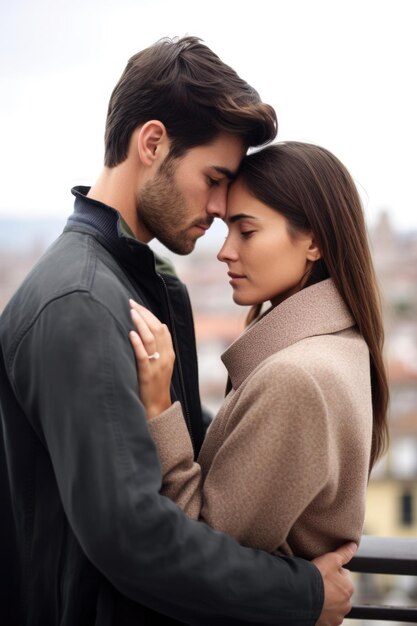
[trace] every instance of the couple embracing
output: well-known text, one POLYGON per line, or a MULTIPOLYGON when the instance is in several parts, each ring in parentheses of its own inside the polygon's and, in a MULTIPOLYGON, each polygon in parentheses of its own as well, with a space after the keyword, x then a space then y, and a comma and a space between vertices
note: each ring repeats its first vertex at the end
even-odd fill
POLYGON ((276 139, 275 109, 261 101, 258 93, 194 36, 174 40, 162 40, 131 58, 110 98, 106 125, 104 169, 91 188, 74 187, 75 205, 63 233, 38 262, 3 312, 0 323, 0 366, 2 533, 7 600, 2 603, 0 624, 82 626, 158 624, 230 625, 245 624, 339 624, 350 608, 352 584, 344 566, 352 557, 362 532, 366 488, 370 470, 384 449, 386 438, 387 381, 382 358, 383 333, 378 295, 361 204, 353 180, 341 162, 323 147, 297 142, 276 143, 246 154, 276 139), (154 237, 177 254, 189 254, 215 217, 225 220, 229 233, 217 257, 227 265, 234 302, 251 307, 246 331, 221 356, 229 374, 228 394, 206 433, 201 411, 193 321, 186 288, 147 245, 154 237))

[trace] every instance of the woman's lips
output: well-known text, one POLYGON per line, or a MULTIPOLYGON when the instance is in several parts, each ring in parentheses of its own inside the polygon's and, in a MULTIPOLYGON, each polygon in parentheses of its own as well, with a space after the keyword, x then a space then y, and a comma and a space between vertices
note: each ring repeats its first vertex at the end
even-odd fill
POLYGON ((246 278, 244 275, 237 274, 233 272, 228 272, 228 276, 230 277, 230 281, 229 282, 232 286, 238 284, 239 281, 246 278))

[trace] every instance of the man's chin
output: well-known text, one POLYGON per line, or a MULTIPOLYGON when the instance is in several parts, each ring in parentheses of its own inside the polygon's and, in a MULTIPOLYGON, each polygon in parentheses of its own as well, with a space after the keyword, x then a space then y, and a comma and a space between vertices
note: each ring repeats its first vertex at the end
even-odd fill
POLYGON ((195 248, 196 240, 187 240, 189 241, 175 242, 162 242, 170 251, 176 254, 184 256, 190 254, 195 248))
POLYGON ((177 254, 182 255, 184 256, 189 254, 194 251, 196 243, 195 240, 193 243, 192 241, 189 245, 178 250, 177 254))

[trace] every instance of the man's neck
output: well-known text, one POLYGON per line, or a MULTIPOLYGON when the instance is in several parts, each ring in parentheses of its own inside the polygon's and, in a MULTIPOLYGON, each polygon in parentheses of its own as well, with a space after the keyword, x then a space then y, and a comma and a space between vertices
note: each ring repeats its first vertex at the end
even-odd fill
POLYGON ((136 238, 146 243, 150 241, 151 237, 147 230, 140 226, 137 216, 136 199, 136 190, 130 173, 127 167, 121 165, 114 168, 105 167, 96 181, 89 190, 88 197, 101 202, 117 210, 120 214, 136 238))

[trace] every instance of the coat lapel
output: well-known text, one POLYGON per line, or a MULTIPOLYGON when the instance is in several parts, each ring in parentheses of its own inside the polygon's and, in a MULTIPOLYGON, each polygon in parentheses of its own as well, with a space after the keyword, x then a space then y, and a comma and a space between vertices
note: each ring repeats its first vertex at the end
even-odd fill
POLYGON ((236 389, 259 364, 273 354, 305 338, 319 335, 335 333, 354 326, 355 322, 352 316, 331 279, 327 279, 300 291, 271 310, 262 318, 250 326, 246 330, 223 354, 221 358, 228 371, 234 389, 236 389))

